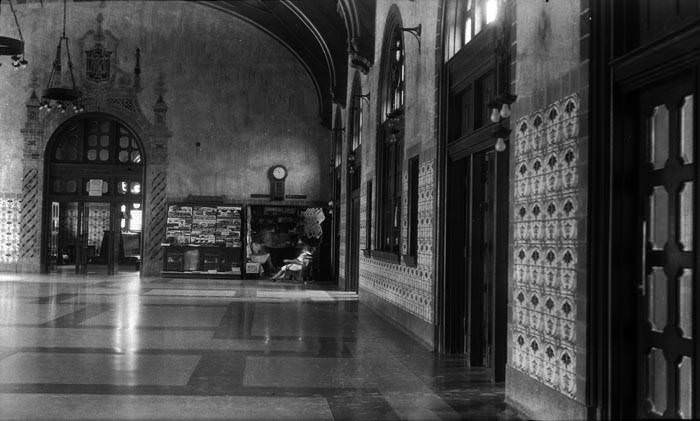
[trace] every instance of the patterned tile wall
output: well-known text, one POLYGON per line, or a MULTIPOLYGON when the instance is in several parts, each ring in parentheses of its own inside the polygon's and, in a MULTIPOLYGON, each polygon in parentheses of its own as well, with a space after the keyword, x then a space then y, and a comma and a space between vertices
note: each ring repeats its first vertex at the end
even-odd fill
POLYGON ((579 97, 574 95, 553 103, 518 120, 514 127, 513 191, 511 215, 513 244, 511 301, 513 305, 511 329, 512 366, 550 387, 570 397, 577 395, 577 347, 581 347, 584 339, 576 336, 577 305, 576 300, 582 280, 581 264, 585 259, 585 180, 582 187, 583 158, 582 140, 579 136, 579 97))
MULTIPOLYGON (((418 241, 417 267, 410 267, 403 264, 394 264, 370 258, 361 257, 360 272, 360 281, 361 287, 381 297, 389 302, 431 324, 434 318, 433 265, 434 179, 434 159, 419 163, 418 241)), ((407 204, 404 199, 402 214, 402 250, 406 253, 407 235, 407 215, 406 210, 407 204)), ((366 194, 363 194, 362 205, 362 216, 366 215, 366 194)), ((404 197, 407 197, 407 172, 404 170, 404 197)), ((364 245, 364 232, 361 240, 364 245)), ((366 223, 366 217, 362 225, 366 223)))
POLYGON ((21 195, 15 194, 0 194, 0 263, 5 264, 13 264, 19 261, 19 257, 20 217, 21 213, 21 195))

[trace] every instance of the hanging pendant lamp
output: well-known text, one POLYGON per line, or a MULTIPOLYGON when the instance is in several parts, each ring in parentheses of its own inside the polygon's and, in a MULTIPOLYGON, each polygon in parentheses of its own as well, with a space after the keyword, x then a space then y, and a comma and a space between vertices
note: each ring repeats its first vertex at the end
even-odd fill
POLYGON ((8 1, 13 15, 19 38, 16 38, 4 36, 0 36, 0 56, 11 56, 13 66, 17 71, 21 68, 26 68, 28 62, 24 57, 24 40, 14 6, 11 0, 8 1))
POLYGON ((85 110, 80 102, 81 94, 76 87, 72 63, 69 46, 69 41, 66 35, 66 29, 67 1, 64 0, 63 31, 58 44, 55 57, 47 86, 42 95, 42 100, 40 104, 40 109, 50 111, 55 108, 60 112, 65 112, 71 105, 74 112, 80 112, 85 110), (71 82, 70 86, 62 85, 62 45, 65 45, 67 60, 71 82))

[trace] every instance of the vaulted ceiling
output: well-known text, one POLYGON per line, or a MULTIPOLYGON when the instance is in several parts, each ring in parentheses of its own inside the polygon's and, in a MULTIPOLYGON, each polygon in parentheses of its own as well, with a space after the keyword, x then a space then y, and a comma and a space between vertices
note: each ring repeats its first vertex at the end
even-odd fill
POLYGON ((348 58, 355 67, 365 72, 374 62, 374 34, 375 0, 225 0, 223 1, 199 1, 204 5, 235 16, 252 24, 273 37, 293 53, 306 69, 315 84, 320 106, 319 112, 324 125, 330 126, 333 101, 344 105, 346 101, 347 69, 348 58))

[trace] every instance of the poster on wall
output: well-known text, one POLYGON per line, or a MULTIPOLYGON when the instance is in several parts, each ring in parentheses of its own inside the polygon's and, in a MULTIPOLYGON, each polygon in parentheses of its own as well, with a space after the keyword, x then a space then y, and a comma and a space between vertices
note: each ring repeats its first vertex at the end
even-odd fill
POLYGON ((190 237, 192 225, 192 206, 169 205, 168 209, 166 231, 166 242, 173 244, 188 244, 190 241, 190 237))
POLYGON ((238 248, 242 247, 241 234, 241 213, 242 207, 226 206, 219 206, 217 209, 217 214, 215 235, 216 243, 224 246, 238 248))
POLYGON ((217 209, 214 207, 201 206, 199 207, 193 207, 192 219, 191 240, 191 244, 208 245, 213 245, 216 241, 216 227, 217 209))

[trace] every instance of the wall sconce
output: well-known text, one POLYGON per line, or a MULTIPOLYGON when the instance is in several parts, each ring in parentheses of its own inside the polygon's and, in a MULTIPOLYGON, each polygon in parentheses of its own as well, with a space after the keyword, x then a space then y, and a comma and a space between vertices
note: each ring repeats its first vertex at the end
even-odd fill
POLYGON ((200 143, 199 141, 195 143, 195 150, 197 157, 200 154, 201 150, 201 141, 200 143))
POLYGON ((418 43, 419 50, 420 52, 421 47, 421 40, 422 24, 418 24, 417 26, 409 28, 401 27, 398 28, 403 32, 407 32, 414 36, 418 43))
POLYGON ((355 98, 359 98, 365 100, 366 100, 368 105, 370 104, 370 97, 371 93, 369 91, 368 93, 359 95, 358 94, 354 95, 355 98))
POLYGON ((510 134, 512 130, 506 128, 499 124, 492 134, 497 140, 494 147, 497 152, 501 152, 505 151, 507 146, 506 141, 510 134))

